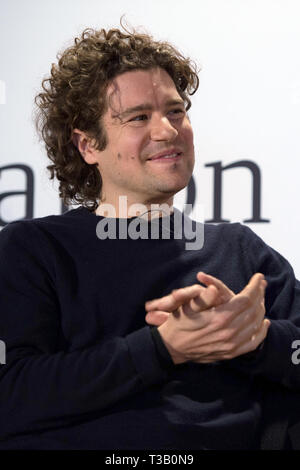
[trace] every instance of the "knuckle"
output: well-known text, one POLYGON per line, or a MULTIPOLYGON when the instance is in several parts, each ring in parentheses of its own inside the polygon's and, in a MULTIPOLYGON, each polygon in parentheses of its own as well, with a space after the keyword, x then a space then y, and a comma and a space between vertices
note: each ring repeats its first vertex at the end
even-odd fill
POLYGON ((233 358, 234 356, 231 354, 224 354, 223 357, 224 360, 229 360, 233 358))
POLYGON ((235 347, 235 344, 229 342, 227 343, 226 344, 224 350, 225 350, 225 354, 226 354, 229 355, 227 354, 231 355, 235 347))
POLYGON ((198 284, 194 284, 192 287, 193 289, 193 293, 198 296, 203 292, 203 288, 198 284))
POLYGON ((235 357, 235 353, 234 350, 229 350, 231 351, 226 351, 223 355, 223 359, 228 360, 233 359, 235 357))
POLYGON ((263 302, 260 307, 261 307, 261 311, 264 315, 266 312, 265 305, 263 302))
POLYGON ((220 337, 221 341, 226 342, 226 343, 230 341, 232 339, 233 335, 233 331, 228 329, 226 330, 225 330, 220 333, 220 337))
POLYGON ((224 344, 225 343, 220 344, 219 349, 218 347, 219 354, 221 354, 223 358, 228 357, 230 356, 235 348, 235 345, 232 343, 229 342, 224 344))
POLYGON ((241 294, 239 298, 239 308, 243 310, 249 308, 251 305, 251 301, 250 296, 246 294, 241 294))
POLYGON ((173 305, 175 305, 177 303, 178 299, 178 291, 176 290, 177 291, 173 291, 167 298, 168 302, 169 302, 173 305))

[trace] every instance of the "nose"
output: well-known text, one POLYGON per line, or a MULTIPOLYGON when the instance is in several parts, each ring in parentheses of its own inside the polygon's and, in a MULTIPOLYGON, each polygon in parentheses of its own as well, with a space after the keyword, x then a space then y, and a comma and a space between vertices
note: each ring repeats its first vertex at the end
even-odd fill
POLYGON ((155 119, 152 124, 151 129, 151 140, 156 141, 172 141, 177 137, 178 133, 177 129, 174 127, 166 116, 163 116, 163 117, 155 119))

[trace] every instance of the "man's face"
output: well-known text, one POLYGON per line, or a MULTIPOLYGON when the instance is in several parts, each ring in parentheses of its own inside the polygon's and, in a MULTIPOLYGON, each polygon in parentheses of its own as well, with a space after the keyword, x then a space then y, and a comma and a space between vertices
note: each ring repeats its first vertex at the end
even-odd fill
POLYGON ((173 195, 185 187, 188 183, 193 172, 194 160, 193 131, 185 110, 184 102, 177 91, 174 82, 165 70, 158 68, 145 71, 141 70, 126 72, 116 77, 107 89, 108 109, 101 120, 107 135, 107 147, 102 151, 93 151, 91 163, 97 162, 103 182, 101 200, 107 203, 118 205, 118 196, 127 196, 128 204, 139 203, 145 204, 171 202, 173 195))

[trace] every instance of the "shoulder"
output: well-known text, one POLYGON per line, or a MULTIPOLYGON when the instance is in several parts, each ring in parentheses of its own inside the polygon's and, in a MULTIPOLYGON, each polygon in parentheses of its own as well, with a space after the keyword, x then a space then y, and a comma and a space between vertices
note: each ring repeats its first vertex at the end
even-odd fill
POLYGON ((222 250, 227 252, 232 257, 239 257, 242 262, 248 266, 253 272, 261 272, 270 274, 281 273, 288 273, 293 275, 293 268, 283 255, 269 245, 256 233, 249 227, 240 223, 227 223, 215 225, 211 224, 205 224, 205 240, 212 240, 215 247, 219 244, 222 246, 222 250))
MULTIPOLYGON (((22 256, 37 256, 48 261, 57 253, 57 244, 62 242, 66 243, 72 233, 77 233, 76 227, 80 228, 85 225, 82 217, 82 207, 67 212, 61 215, 51 215, 44 217, 29 219, 24 219, 12 222, 6 225, 0 232, 0 253, 1 259, 7 259, 12 257, 16 258, 21 252, 22 256)), ((83 217, 87 217, 84 212, 83 217)))
POLYGON ((59 215, 51 215, 43 217, 30 219, 23 219, 11 222, 4 226, 4 227, 0 232, 0 240, 15 238, 22 239, 23 236, 35 235, 36 236, 42 235, 43 232, 51 231, 53 228, 57 230, 64 227, 71 227, 77 224, 82 224, 82 217, 87 217, 84 207, 79 207, 79 208, 70 210, 63 214, 59 215))
POLYGON ((205 228, 204 245, 211 257, 216 256, 220 258, 225 259, 229 262, 243 265, 249 274, 265 268, 265 266, 270 266, 283 260, 282 256, 273 249, 256 233, 249 227, 240 223, 224 223, 220 224, 205 224, 205 228))
POLYGON ((253 241, 258 240, 262 241, 256 233, 252 229, 247 226, 240 223, 226 223, 214 224, 204 223, 204 229, 205 235, 207 240, 212 240, 216 242, 221 243, 225 245, 229 244, 230 245, 238 243, 239 245, 244 246, 253 241))

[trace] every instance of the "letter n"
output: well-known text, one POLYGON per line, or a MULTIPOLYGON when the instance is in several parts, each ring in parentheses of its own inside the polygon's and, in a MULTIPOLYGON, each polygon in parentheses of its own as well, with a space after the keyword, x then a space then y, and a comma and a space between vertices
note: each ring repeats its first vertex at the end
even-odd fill
POLYGON ((261 218, 260 211, 261 213, 261 177, 260 170, 257 164, 252 161, 246 160, 242 160, 222 167, 222 161, 206 164, 205 167, 214 167, 214 191, 213 214, 213 219, 205 221, 208 223, 213 223, 230 222, 230 220, 222 219, 222 172, 229 169, 243 167, 251 171, 252 179, 252 218, 242 221, 245 223, 254 223, 270 222, 270 220, 261 218))

